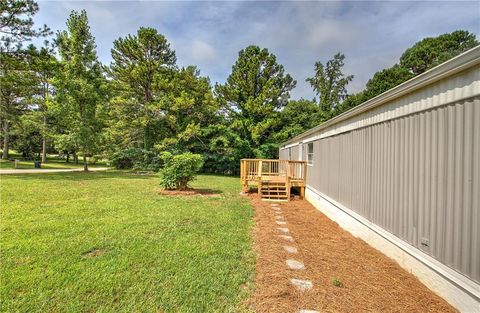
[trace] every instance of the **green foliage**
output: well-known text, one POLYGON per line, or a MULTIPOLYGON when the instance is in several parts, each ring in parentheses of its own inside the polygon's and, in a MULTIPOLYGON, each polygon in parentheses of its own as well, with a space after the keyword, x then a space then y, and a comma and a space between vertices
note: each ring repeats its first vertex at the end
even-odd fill
POLYGON ((113 154, 111 161, 113 166, 118 169, 132 169, 146 171, 152 171, 156 172, 160 169, 163 162, 159 156, 153 151, 136 148, 128 148, 126 149, 120 150, 113 154))
POLYGON ((194 154, 189 152, 177 155, 173 155, 169 152, 165 152, 161 154, 164 165, 161 171, 160 185, 166 189, 173 189, 184 190, 188 187, 188 183, 194 180, 196 175, 197 175, 203 164, 203 157, 198 154, 194 154))
POLYGON ((404 52, 401 57, 399 63, 389 68, 384 69, 376 73, 368 82, 365 89, 357 94, 348 96, 345 101, 338 106, 332 114, 333 117, 342 113, 349 109, 377 96, 390 89, 460 54, 478 45, 479 43, 475 35, 467 31, 459 30, 432 38, 426 38, 418 42, 404 52))
POLYGON ((47 26, 45 24, 42 28, 36 29, 32 28, 34 24, 33 17, 39 10, 38 5, 34 0, 2 0, 0 3, 0 34, 2 34, 0 47, 1 51, 9 50, 9 48, 12 44, 16 44, 15 48, 20 49, 22 43, 35 37, 45 36, 51 33, 47 26))
POLYGON ((125 149, 117 151, 112 157, 111 161, 113 166, 117 169, 132 169, 136 163, 137 163, 144 158, 143 157, 142 149, 136 148, 127 148, 129 149, 125 149))
MULTIPOLYGON (((288 102, 289 92, 295 87, 296 82, 289 74, 285 74, 284 67, 276 62, 276 57, 266 49, 255 46, 249 46, 239 52, 239 57, 232 68, 232 72, 224 85, 216 85, 215 90, 223 109, 227 115, 227 120, 232 130, 238 134, 241 139, 249 143, 253 154, 256 150, 263 155, 263 151, 270 157, 275 156, 269 154, 270 149, 260 148, 264 145, 272 143, 272 136, 278 123, 279 113, 288 102)), ((254 157, 257 155, 244 155, 244 157, 254 157)))
POLYGON ((404 52, 400 59, 400 66, 414 75, 420 74, 478 45, 479 43, 474 34, 463 30, 459 30, 451 33, 447 33, 436 37, 431 37, 423 39, 415 44, 404 52))
POLYGON ((332 284, 337 287, 343 287, 343 283, 339 278, 335 277, 332 280, 332 284))
POLYGON ((310 83, 314 90, 320 98, 319 103, 321 110, 322 111, 328 114, 344 100, 347 95, 347 84, 352 81, 353 75, 346 76, 342 71, 344 64, 345 56, 340 53, 335 54, 333 59, 329 60, 325 65, 319 61, 315 63, 315 76, 311 78, 307 78, 306 81, 310 83))
POLYGON ((101 131, 103 124, 100 107, 106 102, 106 81, 102 74, 102 68, 97 58, 94 38, 90 32, 87 16, 85 11, 80 12, 72 11, 67 22, 67 30, 58 32, 56 42, 58 46, 61 59, 61 70, 57 71, 54 82, 57 92, 56 100, 57 108, 57 114, 67 133, 74 139, 83 155, 84 169, 88 170, 87 156, 94 152, 100 140, 101 131))
POLYGON ((36 86, 35 81, 35 77, 32 72, 28 70, 28 55, 23 51, 17 51, 12 53, 2 52, 0 54, 0 119, 2 130, 1 134, 3 141, 3 151, 2 158, 7 159, 10 146, 10 138, 15 131, 15 127, 19 125, 21 117, 28 111, 28 99, 31 98, 36 86))
POLYGON ((38 118, 35 114, 24 114, 20 119, 19 123, 16 126, 14 133, 14 140, 12 144, 12 148, 21 153, 24 158, 30 159, 34 159, 39 160, 39 157, 42 151, 42 138, 41 131, 38 127, 39 123, 38 118))
POLYGON ((136 36, 129 35, 124 38, 120 38, 114 41, 114 46, 111 51, 113 60, 111 64, 109 73, 113 80, 112 86, 116 89, 117 96, 113 98, 111 105, 114 118, 112 125, 113 132, 127 133, 130 144, 141 145, 148 150, 153 147, 152 137, 156 135, 153 129, 157 123, 158 114, 164 104, 162 100, 162 96, 176 62, 175 52, 171 50, 169 44, 164 36, 158 33, 156 29, 141 27, 137 32, 136 36))
POLYGON ((298 100, 294 100, 290 101, 280 114, 280 122, 279 127, 274 136, 273 135, 274 142, 281 143, 305 131, 318 125, 322 122, 327 119, 328 115, 313 101, 302 99, 298 100))

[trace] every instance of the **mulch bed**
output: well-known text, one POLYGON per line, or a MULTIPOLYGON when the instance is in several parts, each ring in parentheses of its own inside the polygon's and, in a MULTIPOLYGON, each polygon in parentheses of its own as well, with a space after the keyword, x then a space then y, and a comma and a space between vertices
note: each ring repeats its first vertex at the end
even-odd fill
POLYGON ((162 189, 158 192, 162 195, 173 196, 196 196, 213 197, 217 197, 221 196, 219 193, 213 190, 207 189, 198 189, 188 188, 190 189, 182 190, 170 190, 162 189))
POLYGON ((422 284, 417 278, 400 267, 397 263, 369 245, 362 240, 353 236, 317 210, 305 200, 297 200, 279 204, 287 224, 280 226, 275 223, 275 215, 270 202, 265 202, 255 195, 249 195, 256 211, 254 235, 255 241, 254 249, 257 255, 255 284, 256 290, 250 305, 256 312, 296 312, 301 309, 316 310, 322 312, 457 312, 453 307, 422 284), (298 291, 289 283, 291 278, 307 279, 313 281, 314 288, 305 292, 298 291), (288 270, 285 261, 289 258, 305 263, 306 270, 288 270), (280 233, 276 227, 287 227, 296 242, 290 243, 279 237, 280 233), (289 254, 283 248, 284 244, 298 247, 298 254, 289 254), (342 283, 340 287, 334 285, 334 279, 342 283))

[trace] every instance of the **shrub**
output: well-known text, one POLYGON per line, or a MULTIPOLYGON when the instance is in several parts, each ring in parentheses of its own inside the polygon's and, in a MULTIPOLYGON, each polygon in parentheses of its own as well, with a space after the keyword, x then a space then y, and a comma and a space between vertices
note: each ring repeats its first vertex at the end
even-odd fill
POLYGON ((120 169, 130 169, 146 171, 152 171, 157 172, 161 167, 163 162, 160 157, 157 153, 153 151, 145 150, 138 148, 127 148, 119 151, 114 154, 112 160, 112 164, 115 168, 120 169))
POLYGON ((126 148, 128 149, 121 150, 116 152, 113 156, 112 160, 112 164, 115 168, 120 169, 132 169, 136 163, 138 163, 143 158, 143 154, 142 149, 136 148, 126 148))
POLYGON ((203 158, 200 154, 185 153, 177 155, 173 155, 169 152, 165 152, 161 154, 161 158, 164 163, 164 165, 161 171, 161 177, 160 184, 166 189, 173 189, 184 190, 188 187, 188 183, 195 179, 196 175, 203 165, 203 158))

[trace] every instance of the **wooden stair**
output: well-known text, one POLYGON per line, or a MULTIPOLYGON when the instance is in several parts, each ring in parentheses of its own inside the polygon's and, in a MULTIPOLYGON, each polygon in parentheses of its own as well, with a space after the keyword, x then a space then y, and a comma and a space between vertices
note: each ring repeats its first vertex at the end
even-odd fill
POLYGON ((288 201, 290 197, 290 192, 287 181, 286 177, 278 177, 275 179, 264 179, 260 180, 258 188, 259 188, 259 193, 262 199, 268 201, 288 201))

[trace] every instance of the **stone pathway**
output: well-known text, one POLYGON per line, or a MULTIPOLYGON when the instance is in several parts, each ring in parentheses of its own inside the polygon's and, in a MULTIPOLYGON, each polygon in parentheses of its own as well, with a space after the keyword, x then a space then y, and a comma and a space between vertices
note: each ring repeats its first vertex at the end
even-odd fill
MULTIPOLYGON (((295 242, 294 238, 290 234, 288 227, 286 227, 287 223, 284 218, 279 204, 274 203, 270 205, 275 214, 276 224, 283 226, 276 229, 282 234, 278 236, 291 243, 295 242)), ((309 280, 300 279, 296 278, 291 278, 290 281, 295 288, 300 291, 305 292, 313 288, 313 283, 309 280)), ((286 264, 289 269, 296 271, 305 270, 305 265, 300 261, 292 259, 287 259, 286 264)), ((294 246, 283 246, 284 250, 292 254, 298 254, 298 248, 294 246)), ((318 311, 306 309, 301 309, 298 313, 318 313, 318 311)))

